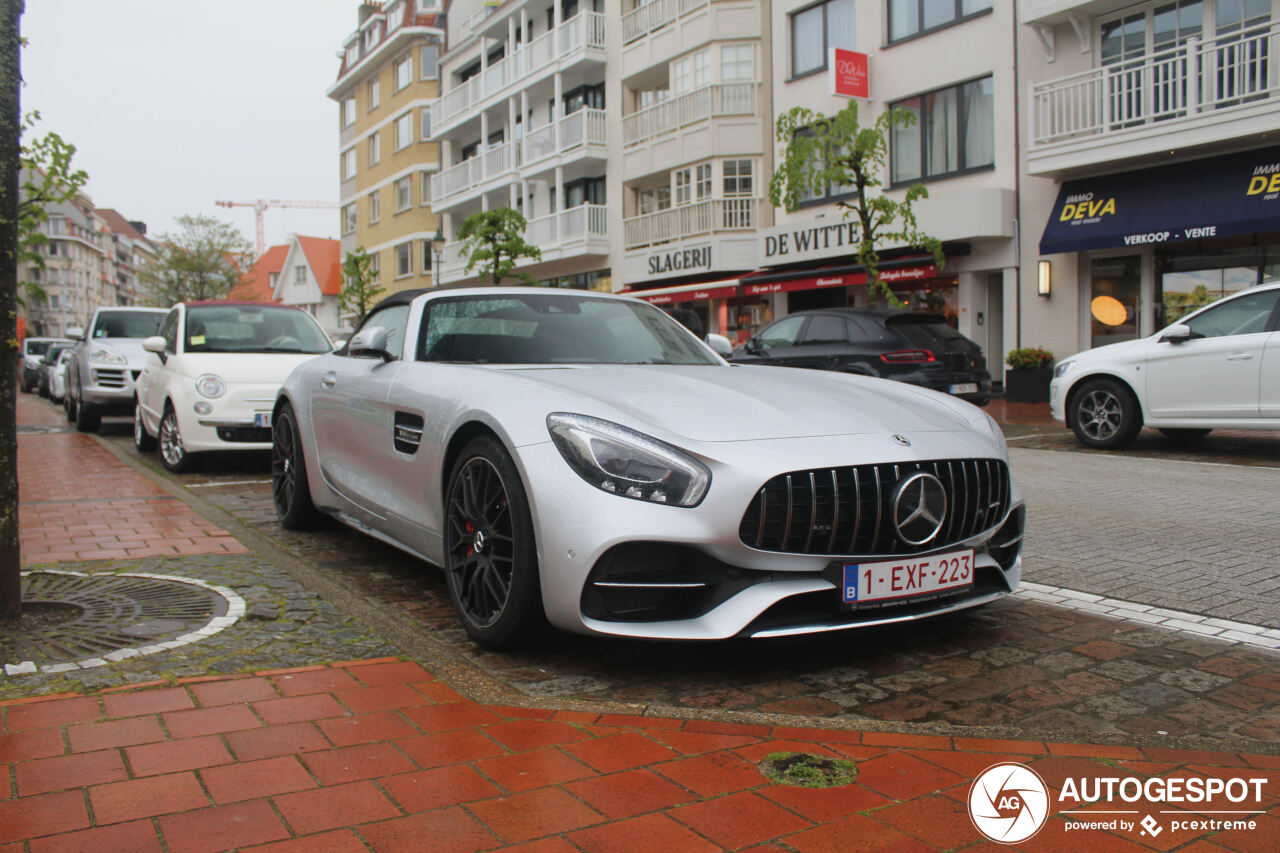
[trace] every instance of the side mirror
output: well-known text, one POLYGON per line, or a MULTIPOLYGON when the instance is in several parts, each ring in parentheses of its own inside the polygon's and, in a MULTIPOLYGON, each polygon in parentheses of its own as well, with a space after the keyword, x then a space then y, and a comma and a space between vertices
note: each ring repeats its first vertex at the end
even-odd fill
POLYGON ((1190 327, 1185 325, 1174 325, 1166 329, 1159 339, 1160 342, 1166 342, 1176 344, 1185 342, 1192 338, 1192 331, 1190 327))
POLYGON ((388 333, 386 327, 374 326, 362 330, 352 336, 348 343, 348 354, 353 357, 380 357, 385 363, 394 359, 387 349, 388 333))
POLYGON ((73 326, 66 329, 66 336, 71 339, 76 340, 83 339, 85 334, 83 327, 77 327, 73 326))
POLYGON ((728 338, 722 335, 712 333, 706 336, 706 342, 717 355, 727 359, 732 355, 733 351, 732 345, 728 338))
POLYGON ((158 354, 163 353, 167 345, 166 337, 157 335, 144 338, 142 342, 142 347, 145 351, 158 354))

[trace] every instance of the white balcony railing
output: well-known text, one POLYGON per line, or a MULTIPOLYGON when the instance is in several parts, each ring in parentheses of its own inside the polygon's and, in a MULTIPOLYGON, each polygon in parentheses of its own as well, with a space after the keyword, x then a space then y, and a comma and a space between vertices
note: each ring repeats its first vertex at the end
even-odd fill
POLYGON ((605 50, 605 14, 582 11, 559 26, 515 50, 511 55, 486 67, 481 73, 454 87, 442 95, 432 108, 432 122, 435 127, 443 126, 486 99, 500 94, 516 81, 529 78, 559 61, 572 61, 583 51, 589 49, 605 50))
POLYGON ((693 9, 708 5, 709 0, 652 0, 624 15, 622 19, 623 43, 630 43, 670 23, 693 9))
POLYGON ((430 177, 431 203, 443 202, 453 196, 475 189, 488 182, 503 178, 511 178, 514 168, 531 165, 556 155, 562 155, 593 148, 603 151, 607 143, 607 124, 605 110, 582 109, 570 115, 528 133, 521 141, 501 144, 430 177))
POLYGON ((542 250, 545 257, 550 249, 563 248, 565 244, 573 244, 597 238, 607 238, 607 209, 604 205, 585 204, 562 211, 528 220, 525 239, 542 250))
POLYGON ((749 231, 758 227, 760 220, 760 200, 753 198, 736 198, 705 201, 676 207, 624 220, 624 248, 630 249, 724 231, 749 231))
POLYGON ((634 145, 658 135, 675 132, 691 123, 725 115, 756 114, 759 100, 759 84, 754 82, 712 84, 666 100, 623 118, 623 145, 634 145))
POLYGON ((1131 129, 1178 119, 1214 122, 1218 111, 1275 97, 1280 91, 1276 62, 1280 23, 1202 41, 1193 37, 1180 46, 1136 60, 1108 65, 1033 86, 1033 147, 1127 132, 1131 129))

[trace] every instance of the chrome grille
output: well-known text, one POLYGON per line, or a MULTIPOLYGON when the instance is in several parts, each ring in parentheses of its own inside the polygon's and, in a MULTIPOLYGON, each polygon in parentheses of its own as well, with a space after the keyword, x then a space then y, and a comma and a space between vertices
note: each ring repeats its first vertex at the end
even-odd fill
POLYGON ((740 522, 740 541, 759 550, 791 553, 855 555, 902 554, 935 550, 964 540, 999 523, 1009 508, 1010 482, 1007 464, 997 459, 959 459, 817 469, 781 474, 769 480, 757 493, 740 522), (932 474, 940 480, 947 494, 947 515, 942 529, 934 539, 920 547, 903 544, 892 527, 892 499, 897 483, 920 470, 932 474))

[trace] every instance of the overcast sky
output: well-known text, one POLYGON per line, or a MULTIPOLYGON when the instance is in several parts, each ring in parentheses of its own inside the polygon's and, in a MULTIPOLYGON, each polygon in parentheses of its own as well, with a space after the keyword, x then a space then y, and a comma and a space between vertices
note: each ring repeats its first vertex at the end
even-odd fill
MULTIPOLYGON (((115 208, 128 219, 146 221, 149 236, 178 230, 173 218, 186 214, 210 214, 236 225, 251 243, 256 239, 253 209, 216 207, 216 200, 275 199, 338 202, 338 107, 323 94, 336 78, 341 42, 356 29, 359 0, 28 0, 20 26, 29 43, 22 56, 22 110, 42 113, 35 134, 53 130, 77 147, 74 163, 90 175, 86 189, 96 206, 115 208)), ((290 233, 336 238, 339 211, 271 208, 265 214, 267 245, 283 242, 290 233)))

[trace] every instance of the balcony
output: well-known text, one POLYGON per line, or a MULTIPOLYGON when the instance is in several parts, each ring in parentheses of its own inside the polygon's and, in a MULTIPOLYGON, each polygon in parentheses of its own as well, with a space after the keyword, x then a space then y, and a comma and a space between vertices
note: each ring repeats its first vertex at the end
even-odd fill
POLYGON ((1192 38, 1182 45, 1137 60, 1100 67, 1032 86, 1029 172, 1047 175, 1175 149, 1225 143, 1272 131, 1280 124, 1280 87, 1275 60, 1280 23, 1206 40, 1192 38))
POLYGON ((604 157, 607 140, 607 124, 605 110, 583 109, 527 133, 522 140, 502 144, 431 177, 431 200, 437 209, 450 202, 483 190, 498 182, 507 182, 513 179, 515 170, 546 168, 594 153, 604 157))
POLYGON ((625 14, 622 19, 622 34, 624 44, 628 44, 644 36, 673 22, 678 18, 694 9, 708 5, 711 0, 654 0, 625 14))
POLYGON ((438 137, 469 116, 478 108, 491 100, 508 93, 508 89, 514 85, 530 83, 549 71, 570 66, 586 56, 588 51, 604 52, 606 45, 605 14, 584 11, 513 52, 510 56, 484 68, 480 73, 446 92, 433 105, 431 119, 434 135, 438 137))
POLYGON ((720 116, 739 115, 755 115, 759 100, 759 83, 720 83, 706 86, 664 101, 626 116, 623 120, 623 146, 637 145, 660 135, 677 133, 690 124, 720 116))
MULTIPOLYGON (((608 255, 608 223, 607 208, 602 205, 584 204, 576 207, 528 220, 525 231, 525 240, 540 249, 543 263, 583 255, 608 255)), ((457 241, 446 244, 443 261, 442 280, 453 281, 477 274, 475 270, 468 274, 465 270, 467 259, 463 252, 464 242, 457 241)))
POLYGON ((752 198, 737 198, 704 201, 629 218, 623 221, 624 248, 630 250, 667 242, 679 241, 720 232, 753 231, 760 225, 760 210, 761 200, 752 198))

